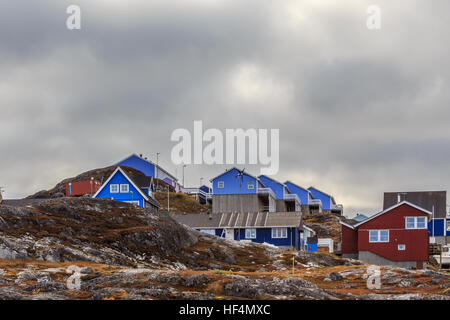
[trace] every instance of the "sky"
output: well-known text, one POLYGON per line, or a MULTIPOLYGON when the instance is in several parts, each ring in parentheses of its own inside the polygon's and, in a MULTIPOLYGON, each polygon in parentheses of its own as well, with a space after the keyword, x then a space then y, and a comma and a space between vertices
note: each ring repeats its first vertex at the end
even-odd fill
MULTIPOLYGON (((0 0, 0 184, 7 198, 19 198, 53 186, 61 180, 91 169, 112 165, 133 153, 142 154, 155 162, 158 151, 161 166, 181 178, 181 167, 172 163, 170 154, 175 143, 169 139, 176 128, 193 129, 193 121, 201 120, 205 129, 263 128, 280 130, 280 169, 275 178, 281 181, 291 180, 305 187, 314 186, 334 196, 349 217, 357 213, 372 214, 382 209, 383 191, 448 190, 450 179, 450 65, 450 44, 448 38, 450 3, 446 0, 425 1, 421 0, 296 0, 271 1, 261 0, 102 0, 52 1, 0 0), (66 27, 67 7, 76 3, 81 9, 81 30, 70 30, 66 27), (381 10, 381 30, 369 30, 366 25, 368 5, 377 4, 381 10)), ((186 186, 193 186, 210 180, 231 165, 188 165, 185 169, 186 186)), ((244 166, 248 172, 258 175, 259 166, 244 166)))

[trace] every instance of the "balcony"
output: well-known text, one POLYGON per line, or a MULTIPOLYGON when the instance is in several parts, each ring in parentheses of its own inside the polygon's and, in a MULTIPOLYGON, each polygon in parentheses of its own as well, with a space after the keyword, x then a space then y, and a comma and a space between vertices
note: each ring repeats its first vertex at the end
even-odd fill
POLYGON ((301 204, 301 202, 297 194, 284 194, 284 200, 291 201, 296 201, 301 204))
POLYGON ((257 191, 258 194, 267 195, 271 196, 270 195, 274 198, 276 198, 276 197, 272 189, 270 188, 258 188, 257 191))
POLYGON ((339 204, 331 204, 331 210, 343 212, 343 205, 339 204))
POLYGON ((320 199, 309 199, 309 205, 316 206, 320 206, 321 208, 322 204, 322 203, 320 199))

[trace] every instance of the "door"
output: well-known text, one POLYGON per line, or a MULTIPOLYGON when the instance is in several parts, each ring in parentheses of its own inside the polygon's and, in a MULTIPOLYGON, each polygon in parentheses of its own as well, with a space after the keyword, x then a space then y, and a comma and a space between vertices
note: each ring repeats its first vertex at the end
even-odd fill
POLYGON ((234 240, 234 229, 226 229, 225 238, 228 239, 234 240))

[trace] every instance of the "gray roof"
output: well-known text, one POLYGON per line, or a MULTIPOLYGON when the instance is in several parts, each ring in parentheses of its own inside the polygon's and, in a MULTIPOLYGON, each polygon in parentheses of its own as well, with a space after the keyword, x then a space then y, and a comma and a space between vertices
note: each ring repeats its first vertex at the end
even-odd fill
POLYGON ((180 214, 176 214, 170 215, 178 222, 193 228, 259 228, 282 227, 302 227, 302 212, 268 212, 250 213, 246 212, 244 213, 218 213, 206 214, 202 213, 180 214))
POLYGON ((384 192, 383 210, 384 210, 398 203, 398 195, 401 194, 401 201, 407 201, 433 213, 433 206, 434 208, 434 218, 446 218, 446 191, 414 191, 412 192, 384 192))

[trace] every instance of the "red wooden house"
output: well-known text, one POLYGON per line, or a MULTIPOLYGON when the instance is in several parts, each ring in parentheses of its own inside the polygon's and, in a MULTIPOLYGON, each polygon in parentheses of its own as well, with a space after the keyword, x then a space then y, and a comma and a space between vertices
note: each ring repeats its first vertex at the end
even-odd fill
POLYGON ((75 182, 71 182, 66 184, 66 196, 70 197, 88 195, 92 195, 96 193, 100 188, 101 186, 101 182, 95 179, 89 179, 91 180, 87 180, 75 182))
POLYGON ((429 234, 427 228, 427 223, 431 217, 432 213, 420 207, 405 201, 403 201, 372 216, 361 222, 355 221, 346 223, 341 220, 342 230, 342 246, 341 248, 343 257, 356 258, 371 264, 384 265, 391 265, 408 268, 416 268, 420 269, 424 267, 428 261, 429 239, 429 234))

